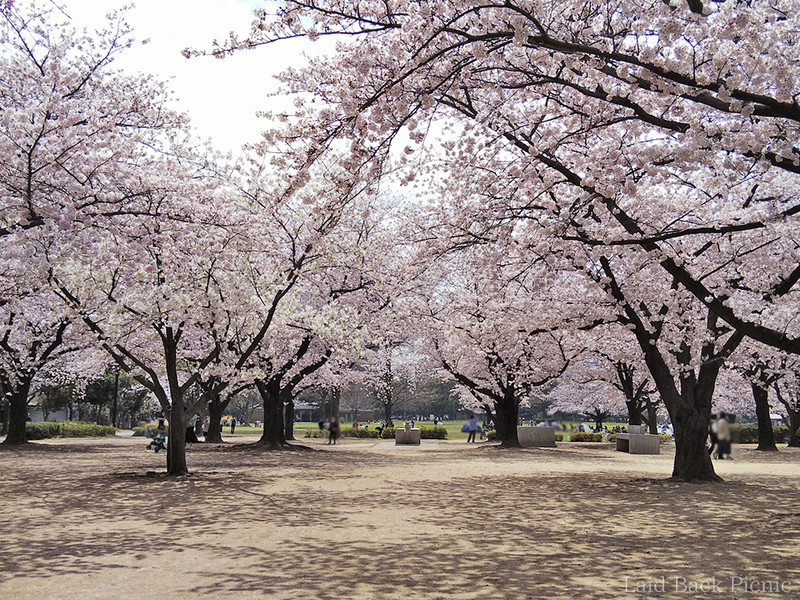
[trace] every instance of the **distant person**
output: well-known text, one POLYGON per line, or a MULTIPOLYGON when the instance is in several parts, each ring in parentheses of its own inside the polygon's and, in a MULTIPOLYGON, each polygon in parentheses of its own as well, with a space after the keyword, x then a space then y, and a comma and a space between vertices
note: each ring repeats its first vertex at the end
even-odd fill
POLYGON ((198 440, 203 434, 203 420, 198 416, 196 415, 194 428, 195 436, 198 440))
POLYGON ((731 435, 730 426, 727 419, 727 415, 723 412, 721 412, 717 421, 717 426, 716 428, 718 449, 717 454, 718 458, 732 460, 731 451, 731 435))
POLYGON ((237 418, 233 417, 230 422, 230 433, 232 436, 235 432, 235 430, 237 423, 237 418))
POLYGON ((193 415, 187 424, 186 433, 186 443, 198 443, 199 441, 195 433, 195 424, 198 419, 197 415, 193 415))
POLYGON ((352 428, 355 430, 358 430, 359 428, 359 422, 356 420, 354 420, 352 424, 352 428))
POLYGON ((203 422, 202 427, 203 435, 205 440, 208 441, 208 436, 210 428, 210 417, 206 416, 203 422))
POLYGON ((708 436, 709 444, 708 451, 711 456, 712 454, 718 458, 718 446, 717 425, 718 418, 716 414, 712 414, 710 420, 708 431, 708 436), (717 453, 714 453, 716 447, 717 453))
POLYGON ((477 417, 473 414, 470 418, 467 424, 468 436, 467 443, 474 442, 476 441, 476 435, 479 429, 477 417))
POLYGON ((331 418, 329 428, 329 437, 328 444, 336 444, 336 440, 338 439, 340 432, 340 426, 339 421, 335 418, 331 418))

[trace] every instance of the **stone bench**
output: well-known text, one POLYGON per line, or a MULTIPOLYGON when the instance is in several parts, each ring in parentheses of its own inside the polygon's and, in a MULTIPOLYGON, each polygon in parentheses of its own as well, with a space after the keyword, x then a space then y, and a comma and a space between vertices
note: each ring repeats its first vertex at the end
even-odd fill
POLYGON ((412 428, 408 429, 400 428, 395 429, 395 445, 420 445, 421 441, 421 433, 419 428, 412 428))
POLYGON ((518 426, 517 431, 518 439, 521 446, 526 447, 555 447, 555 428, 551 426, 544 426, 526 427, 518 426))
POLYGON ((660 454, 660 436, 652 434, 646 434, 646 426, 636 426, 630 425, 627 433, 616 433, 616 450, 633 454, 660 454))

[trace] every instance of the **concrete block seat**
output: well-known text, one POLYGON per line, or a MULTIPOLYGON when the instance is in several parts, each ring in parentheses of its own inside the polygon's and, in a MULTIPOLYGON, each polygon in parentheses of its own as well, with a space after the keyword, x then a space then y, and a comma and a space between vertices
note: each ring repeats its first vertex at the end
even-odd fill
POLYGON ((421 445, 421 433, 419 428, 397 428, 395 431, 395 445, 421 445))
POLYGON ((636 426, 630 425, 627 433, 620 433, 616 434, 616 450, 633 454, 660 454, 660 436, 652 434, 646 434, 646 426, 636 426))
POLYGON ((532 427, 518 426, 517 431, 518 439, 522 447, 555 447, 555 428, 551 426, 536 426, 532 427))

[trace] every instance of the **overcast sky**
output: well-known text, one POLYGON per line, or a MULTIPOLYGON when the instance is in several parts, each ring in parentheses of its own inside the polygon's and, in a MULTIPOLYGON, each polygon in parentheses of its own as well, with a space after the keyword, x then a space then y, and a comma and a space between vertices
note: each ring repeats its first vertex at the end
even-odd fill
MULTIPOLYGON (((274 108, 276 100, 269 100, 266 96, 278 86, 273 76, 287 66, 303 62, 302 53, 308 42, 292 42, 241 53, 222 60, 206 57, 187 59, 180 54, 185 47, 209 48, 213 39, 224 39, 231 30, 244 35, 249 29, 253 6, 264 6, 267 2, 252 0, 135 0, 135 5, 128 13, 127 20, 133 27, 137 40, 150 39, 148 44, 135 46, 114 64, 120 67, 154 74, 167 81, 179 99, 178 109, 189 114, 200 138, 211 138, 218 149, 238 153, 242 143, 257 140, 263 124, 254 114, 259 110, 274 108)), ((60 4, 78 27, 93 27, 102 22, 105 14, 125 3, 120 0, 61 0, 60 4)))

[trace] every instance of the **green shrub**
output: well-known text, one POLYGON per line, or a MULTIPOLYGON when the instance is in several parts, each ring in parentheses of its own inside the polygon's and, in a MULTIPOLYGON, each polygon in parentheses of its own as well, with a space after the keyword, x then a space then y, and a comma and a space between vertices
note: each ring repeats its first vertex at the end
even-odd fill
POLYGON ((26 435, 28 440, 39 440, 58 437, 60 430, 60 426, 59 422, 26 422, 26 435))
MULTIPOLYGON (((758 426, 753 422, 748 424, 733 424, 730 426, 732 442, 743 444, 758 444, 758 426)), ((788 441, 788 427, 784 425, 773 426, 773 432, 776 443, 784 443, 788 441)))
POLYGON ((376 439, 380 437, 380 432, 376 429, 371 429, 363 428, 355 429, 351 427, 342 430, 342 435, 346 437, 352 437, 362 439, 367 439, 372 438, 376 439))
POLYGON ((385 427, 382 432, 381 434, 381 438, 384 439, 394 439, 395 435, 395 428, 393 427, 385 427))
POLYGON ((570 442, 603 442, 603 433, 597 433, 578 432, 570 434, 570 442))
POLYGON ((560 442, 562 442, 564 439, 564 434, 562 433, 557 432, 556 434, 555 432, 555 441, 560 442))
POLYGON ((307 438, 328 438, 328 431, 324 430, 316 429, 306 429, 304 437, 307 438))
POLYGON ((420 429, 420 433, 421 439, 447 439, 447 429, 443 426, 421 426, 420 429))
POLYGON ((94 423, 90 423, 71 421, 56 421, 54 422, 26 423, 26 433, 29 440, 38 440, 59 437, 92 437, 111 436, 116 434, 116 428, 109 426, 98 425, 94 423))
POLYGON ((113 436, 117 431, 115 427, 102 425, 98 425, 94 423, 70 422, 62 422, 60 435, 63 437, 90 437, 113 436))

